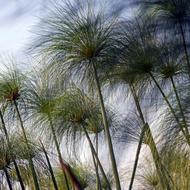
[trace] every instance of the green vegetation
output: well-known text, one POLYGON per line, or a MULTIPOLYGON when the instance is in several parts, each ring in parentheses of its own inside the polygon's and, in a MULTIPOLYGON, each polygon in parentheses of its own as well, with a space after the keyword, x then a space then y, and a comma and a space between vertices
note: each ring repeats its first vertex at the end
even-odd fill
POLYGON ((20 64, 13 60, 7 59, 5 69, 0 71, 0 173, 0 189, 61 190, 81 190, 85 189, 94 190, 148 189, 161 190, 190 190, 190 184, 190 76, 190 0, 137 0, 106 4, 101 9, 100 2, 93 0, 84 1, 83 0, 52 2, 49 9, 35 29, 34 39, 30 46, 30 52, 38 62, 38 69, 24 71, 20 64), (128 145, 134 145, 136 154, 131 167, 119 162, 116 158, 125 156, 122 150, 116 150, 119 144, 123 150, 128 145), (114 106, 113 96, 119 98, 125 112, 121 114, 114 106), (136 8, 127 19, 125 14, 131 6, 136 8), (88 163, 81 162, 85 156, 89 156, 88 163), (126 175, 122 176, 123 170, 126 175))

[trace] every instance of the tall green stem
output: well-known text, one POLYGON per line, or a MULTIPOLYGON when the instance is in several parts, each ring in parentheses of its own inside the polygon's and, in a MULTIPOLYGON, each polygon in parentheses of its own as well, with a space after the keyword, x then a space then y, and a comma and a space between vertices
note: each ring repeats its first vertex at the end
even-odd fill
POLYGON ((149 145, 153 158, 156 168, 159 179, 161 183, 163 189, 171 190, 171 185, 170 181, 171 179, 162 163, 160 157, 155 143, 151 132, 150 127, 148 127, 146 131, 147 143, 149 145))
POLYGON ((16 100, 14 100, 14 104, 16 111, 20 124, 24 138, 25 142, 27 146, 27 148, 29 152, 29 164, 32 171, 32 174, 34 182, 35 188, 36 190, 40 190, 40 187, 38 181, 37 175, 35 170, 34 165, 31 154, 30 153, 30 148, 26 133, 24 127, 23 123, 18 107, 16 100))
MULTIPOLYGON (((57 151, 60 163, 61 163, 61 167, 62 167, 62 163, 64 162, 62 157, 59 145, 55 131, 53 125, 50 115, 49 116, 48 115, 49 119, 51 130, 53 137, 53 138, 57 151)), ((62 169, 64 177, 66 184, 66 186, 67 190, 71 189, 69 187, 69 185, 68 180, 64 169, 62 169)))
MULTIPOLYGON (((11 157, 13 161, 14 167, 15 165, 16 174, 18 178, 20 185, 21 189, 24 190, 25 190, 24 184, 19 170, 17 163, 14 158, 12 154, 12 150, 11 153, 11 157)), ((0 117, 2 125, 3 131, 4 131, 8 146, 9 150, 11 150, 11 146, 8 133, 6 128, 3 115, 0 109, 0 117)))
POLYGON ((98 157, 92 142, 91 141, 91 140, 85 126, 83 125, 82 125, 85 135, 89 143, 91 150, 93 153, 99 166, 101 172, 104 179, 108 186, 108 190, 111 190, 111 186, 109 181, 108 180, 104 170, 100 161, 98 157))
POLYGON ((93 153, 92 148, 91 151, 93 162, 95 168, 96 176, 96 190, 99 190, 100 184, 100 179, 98 171, 98 165, 96 163, 95 157, 93 153))
MULTIPOLYGON (((98 164, 96 160, 97 174, 96 185, 97 185, 96 189, 99 190, 103 189, 102 188, 101 185, 101 181, 99 175, 99 171, 98 167, 99 169, 98 164)), ((98 132, 96 132, 95 135, 96 151, 98 157, 98 145, 99 147, 98 143, 99 145, 98 140, 99 142, 98 137, 98 132)))
POLYGON ((17 175, 20 185, 21 189, 24 190, 25 190, 24 182, 23 182, 20 172, 19 168, 16 161, 14 159, 13 161, 16 172, 16 176, 17 175))
MULTIPOLYGON (((183 45, 185 53, 187 66, 188 68, 188 72, 190 78, 190 64, 189 57, 187 49, 186 39, 185 38, 185 34, 183 28, 182 22, 180 18, 177 18, 177 19, 179 26, 181 34, 183 45)), ((176 9, 178 9, 176 2, 173 0, 172 1, 172 2, 176 9)))
POLYGON ((11 181, 10 176, 8 172, 6 167, 2 170, 4 170, 6 176, 7 182, 9 189, 9 190, 13 190, 12 184, 11 181))
POLYGON ((138 98, 136 94, 136 92, 132 84, 130 85, 129 86, 134 99, 135 105, 136 103, 137 110, 139 114, 144 126, 143 126, 140 137, 138 145, 136 154, 135 159, 134 165, 132 173, 131 182, 130 180, 129 190, 132 190, 133 183, 135 178, 135 175, 137 167, 140 154, 140 151, 142 146, 143 140, 145 133, 147 125, 145 122, 144 118, 139 102, 138 98))
POLYGON ((146 134, 148 139, 152 139, 151 140, 147 142, 151 150, 153 156, 157 171, 161 184, 163 188, 169 190, 171 189, 170 186, 169 180, 166 178, 167 176, 165 173, 164 169, 164 165, 163 167, 160 159, 159 156, 156 146, 156 145, 152 136, 152 134, 149 126, 147 122, 146 124, 144 117, 139 101, 138 97, 135 90, 134 86, 131 83, 130 88, 130 89, 132 93, 136 107, 142 122, 144 126, 143 126, 137 150, 134 167, 133 170, 132 176, 129 188, 129 190, 132 190, 132 187, 135 176, 137 166, 139 158, 140 152, 141 147, 143 142, 144 136, 146 134), (164 173, 160 172, 160 167, 163 172, 164 173), (153 150, 157 152, 156 153, 154 152, 153 151, 153 150), (156 166, 161 166, 159 167, 156 166), (166 179, 163 179, 164 178, 166 179))
POLYGON ((138 145, 136 153, 135 160, 133 168, 131 180, 130 181, 129 190, 132 190, 133 184, 135 177, 137 167, 140 154, 140 151, 142 146, 143 140, 147 126, 147 124, 145 124, 142 129, 138 145))
MULTIPOLYGON (((91 148, 91 151, 93 162, 95 168, 96 176, 96 190, 100 190, 98 189, 102 187, 99 186, 101 186, 100 179, 98 171, 98 163, 97 165, 95 157, 91 148)), ((97 146, 97 132, 96 134, 96 152, 98 156, 98 152, 97 151, 98 151, 97 146)))
POLYGON ((74 190, 83 190, 83 187, 82 186, 75 175, 72 171, 69 165, 65 163, 62 157, 61 152, 60 150, 58 141, 56 135, 50 115, 48 115, 48 117, 50 124, 51 129, 53 137, 56 147, 58 153, 59 159, 61 166, 64 176, 66 182, 67 190, 69 190, 69 185, 66 174, 68 175, 72 183, 74 190))
POLYGON ((91 61, 93 67, 95 83, 96 83, 97 90, 100 101, 101 110, 102 114, 103 121, 105 133, 108 145, 109 153, 111 161, 112 168, 115 181, 116 186, 116 190, 121 190, 120 182, 119 178, 118 169, 117 171, 117 166, 114 153, 112 141, 109 129, 108 121, 107 119, 105 107, 102 94, 100 85, 96 68, 94 61, 91 61))
POLYGON ((177 90, 175 83, 172 76, 171 78, 170 76, 170 78, 173 88, 176 98, 180 111, 182 116, 184 127, 188 136, 189 136, 189 133, 186 120, 183 110, 179 96, 177 90))
POLYGON ((168 99, 160 86, 155 78, 152 73, 149 73, 150 76, 156 85, 164 99, 164 100, 168 106, 176 121, 179 126, 181 131, 185 137, 187 141, 187 142, 190 146, 190 140, 185 131, 184 130, 183 126, 181 125, 179 120, 175 113, 175 112, 168 99))
POLYGON ((180 19, 178 19, 179 24, 180 28, 181 35, 182 37, 183 45, 185 53, 186 59, 188 70, 189 78, 190 76, 190 64, 189 57, 188 53, 187 48, 185 37, 185 36, 182 24, 180 19))
POLYGON ((42 148, 46 158, 49 170, 52 180, 54 187, 55 190, 58 190, 58 187, 54 174, 51 164, 50 160, 49 159, 48 155, 44 146, 42 142, 40 140, 40 142, 42 146, 42 148))

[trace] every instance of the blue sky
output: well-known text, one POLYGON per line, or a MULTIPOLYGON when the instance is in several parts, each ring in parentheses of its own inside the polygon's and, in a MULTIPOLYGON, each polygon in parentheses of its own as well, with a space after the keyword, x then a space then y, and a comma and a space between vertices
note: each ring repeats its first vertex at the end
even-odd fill
MULTIPOLYGON (((33 25, 40 19, 38 19, 42 12, 44 13, 45 9, 48 5, 51 1, 45 0, 5 0, 0 0, 0 56, 3 54, 12 54, 15 56, 23 55, 26 45, 29 44, 30 37, 32 34, 31 30, 32 30, 33 25)), ((127 10, 125 14, 130 15, 131 11, 127 10)), ((105 2, 110 2, 107 0, 105 0, 105 2)))
POLYGON ((28 9, 24 7, 22 10, 19 6, 20 5, 13 3, 16 1, 7 0, 9 1, 5 4, 2 0, 0 0, 0 55, 10 54, 16 56, 16 57, 24 54, 24 48, 28 42, 31 35, 31 30, 32 26, 36 23, 40 14, 40 7, 41 7, 40 3, 38 4, 33 4, 33 6, 28 9), (25 11, 27 12, 22 12, 25 11))

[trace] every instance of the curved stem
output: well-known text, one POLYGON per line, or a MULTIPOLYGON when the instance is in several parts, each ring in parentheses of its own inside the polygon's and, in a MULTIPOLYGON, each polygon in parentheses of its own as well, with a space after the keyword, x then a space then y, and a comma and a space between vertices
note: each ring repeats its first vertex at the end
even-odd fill
POLYGON ((186 59, 188 70, 189 78, 190 76, 190 64, 189 57, 188 53, 187 48, 185 37, 184 31, 182 25, 181 21, 179 18, 178 20, 180 28, 181 35, 182 37, 183 45, 185 53, 186 59))
MULTIPOLYGON (((12 150, 11 153, 11 157, 13 161, 14 167, 15 165, 16 174, 18 178, 20 185, 21 189, 24 190, 25 190, 24 184, 19 170, 17 163, 13 157, 12 152, 12 150)), ((0 117, 2 125, 3 131, 4 131, 8 146, 9 150, 11 150, 11 148, 11 146, 8 133, 6 128, 3 115, 0 109, 0 117)))
POLYGON ((95 168, 96 176, 96 190, 99 190, 100 184, 100 178, 98 172, 98 165, 96 163, 95 157, 93 153, 92 148, 91 151, 93 162, 95 168))
MULTIPOLYGON (((95 156, 93 154, 92 150, 91 150, 94 161, 95 168, 96 172, 96 188, 97 190, 101 190, 102 189, 101 185, 101 181, 99 175, 98 163, 97 162, 95 159, 95 156)), ((97 157, 98 155, 98 133, 95 133, 95 137, 96 151, 97 157)))
POLYGON ((183 128, 183 126, 181 125, 179 120, 175 113, 175 112, 168 99, 160 86, 153 75, 151 74, 153 73, 149 73, 150 76, 156 85, 164 99, 164 100, 168 106, 176 121, 179 126, 181 131, 185 137, 187 141, 187 142, 190 146, 190 140, 183 128))
POLYGON ((144 126, 146 124, 142 110, 140 104, 139 99, 136 92, 135 88, 132 84, 130 85, 129 86, 131 91, 134 101, 135 104, 138 112, 141 120, 144 126))
POLYGON ((49 170, 49 171, 51 175, 52 180, 54 187, 55 190, 58 190, 58 187, 54 174, 51 164, 50 160, 49 159, 48 155, 44 146, 42 142, 40 141, 44 154, 46 158, 49 170))
POLYGON ((130 184, 129 189, 130 190, 132 190, 132 187, 135 175, 138 162, 140 153, 140 151, 143 141, 145 134, 148 139, 147 144, 149 145, 154 161, 157 171, 161 184, 164 190, 165 188, 168 190, 172 189, 171 188, 170 185, 169 180, 165 171, 164 167, 161 162, 157 148, 155 143, 149 126, 147 122, 146 124, 144 117, 139 101, 136 91, 133 85, 131 83, 130 88, 130 89, 132 93, 136 107, 142 122, 144 126, 143 126, 137 150, 134 167, 130 184))
MULTIPOLYGON (((28 140, 26 134, 23 123, 18 107, 16 100, 13 101, 16 111, 20 124, 24 138, 25 142, 27 146, 27 148, 29 151, 30 152, 30 148, 28 140)), ((34 165, 31 154, 29 153, 29 165, 32 171, 32 174, 34 182, 35 188, 36 190, 40 190, 40 188, 36 172, 34 166, 34 165)))
POLYGON ((83 190, 83 188, 79 181, 75 175, 72 171, 69 165, 65 163, 65 162, 62 157, 58 141, 56 135, 50 115, 48 115, 49 120, 51 129, 53 136, 53 137, 56 147, 58 153, 59 159, 62 169, 66 183, 67 189, 69 190, 69 184, 67 179, 67 175, 68 175, 71 181, 74 188, 74 190, 83 190))
POLYGON ((137 167, 140 154, 140 151, 142 146, 143 140, 147 126, 147 124, 145 124, 142 129, 138 145, 136 153, 135 160, 133 168, 131 180, 130 181, 129 190, 132 190, 133 184, 135 177, 137 167))
POLYGON ((178 104, 182 117, 184 125, 184 127, 188 136, 189 136, 189 131, 188 131, 186 119, 183 111, 180 99, 178 94, 177 89, 175 85, 175 81, 174 83, 173 77, 170 77, 170 78, 173 88, 176 98, 178 104))
POLYGON ((116 186, 116 190, 121 190, 120 182, 119 178, 118 169, 117 171, 117 166, 114 153, 112 141, 109 129, 109 127, 107 119, 105 107, 102 94, 101 91, 100 85, 97 72, 95 65, 95 64, 92 60, 91 62, 93 67, 94 77, 97 89, 98 95, 99 97, 101 110, 105 133, 108 145, 109 153, 111 161, 112 168, 115 181, 116 186))
POLYGON ((153 158, 155 164, 159 179, 161 183, 163 189, 171 190, 171 189, 170 178, 171 180, 170 176, 167 175, 165 168, 162 163, 160 157, 155 143, 151 132, 150 127, 148 127, 146 131, 147 140, 147 144, 149 145, 153 158))
POLYGON ((0 117, 2 125, 3 130, 5 134, 6 139, 8 143, 9 146, 10 144, 9 136, 5 125, 5 124, 2 112, 1 111, 0 109, 0 117))
MULTIPOLYGON (((48 117, 50 124, 51 130, 53 137, 54 142, 55 144, 59 159, 61 166, 62 167, 62 163, 64 163, 61 153, 58 141, 56 135, 53 125, 50 115, 48 117)), ((69 190, 69 188, 70 190, 68 181, 65 170, 62 168, 62 169, 64 177, 66 184, 66 186, 67 190, 69 190)))
POLYGON ((8 187, 9 185, 9 190, 13 190, 13 189, 11 181, 10 176, 7 170, 7 168, 2 169, 4 170, 6 176, 8 187))
POLYGON ((20 185, 21 189, 24 190, 25 190, 24 182, 23 182, 20 172, 19 168, 16 161, 14 159, 13 161, 16 172, 20 185))
POLYGON ((135 159, 134 165, 133 167, 132 176, 130 181, 129 190, 132 190, 133 182, 134 184, 135 175, 137 167, 140 154, 140 151, 142 146, 143 140, 145 133, 147 124, 145 122, 143 114, 140 106, 139 101, 134 88, 132 84, 130 85, 129 85, 131 92, 133 96, 134 100, 135 103, 139 114, 144 126, 143 126, 140 137, 138 145, 136 154, 135 159))
POLYGON ((111 190, 110 182, 108 180, 104 170, 100 161, 94 148, 93 143, 92 143, 88 133, 85 126, 83 125, 82 125, 85 135, 89 143, 91 150, 93 153, 96 159, 99 166, 101 172, 103 176, 103 177, 105 180, 108 186, 108 190, 111 190))

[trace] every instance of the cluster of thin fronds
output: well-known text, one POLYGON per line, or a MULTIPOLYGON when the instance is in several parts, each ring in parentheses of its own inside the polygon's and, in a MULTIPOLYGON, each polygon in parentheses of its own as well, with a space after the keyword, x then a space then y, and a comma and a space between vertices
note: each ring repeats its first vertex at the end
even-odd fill
POLYGON ((189 169, 190 157, 189 153, 190 139, 190 111, 189 100, 190 60, 189 38, 190 20, 190 0, 140 0, 128 1, 126 5, 136 7, 138 11, 133 13, 129 19, 125 18, 125 2, 118 5, 104 10, 95 0, 89 1, 77 0, 73 2, 55 1, 51 6, 36 28, 37 33, 30 49, 38 58, 40 66, 40 71, 35 71, 25 74, 15 66, 7 67, 0 72, 0 121, 1 131, 0 160, 1 182, 4 186, 6 181, 10 190, 15 182, 19 182, 23 190, 23 185, 30 189, 73 189, 80 190, 85 188, 98 190, 107 189, 121 190, 120 175, 120 168, 115 158, 118 152, 114 148, 117 143, 137 145, 137 149, 131 178, 129 182, 129 190, 133 189, 134 180, 139 189, 173 190, 177 189, 188 190, 190 178, 189 169), (103 147, 104 141, 108 149, 111 165, 109 172, 105 173, 105 167, 100 159, 99 148, 103 147), (111 105, 109 100, 118 95, 125 101, 121 102, 124 112, 121 117, 111 105), (89 150, 93 167, 90 165, 88 169, 80 163, 81 152, 89 150), (141 149, 143 143, 149 152, 148 162, 144 161, 147 167, 138 166, 140 151, 143 157, 144 154, 141 149), (77 164, 66 161, 75 158, 77 164), (56 170, 55 163, 59 159, 59 165, 56 170))

